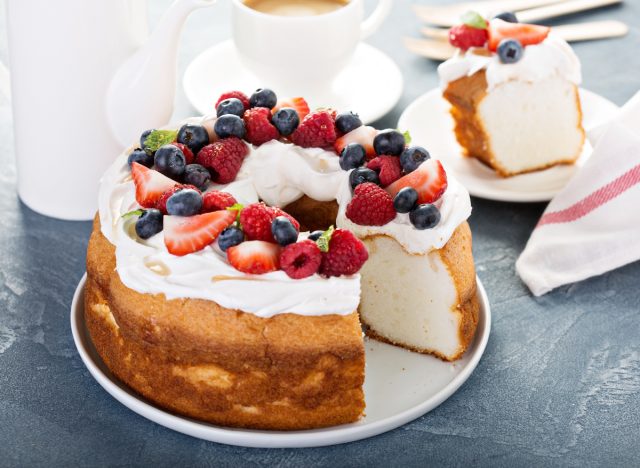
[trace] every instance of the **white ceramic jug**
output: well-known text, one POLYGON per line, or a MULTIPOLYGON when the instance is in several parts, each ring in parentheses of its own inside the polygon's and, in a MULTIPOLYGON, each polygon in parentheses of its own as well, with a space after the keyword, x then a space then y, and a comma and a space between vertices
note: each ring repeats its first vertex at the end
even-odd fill
POLYGON ((91 219, 96 211, 99 179, 114 158, 126 147, 134 143, 143 130, 165 125, 172 115, 176 77, 176 53, 180 30, 188 14, 196 8, 212 5, 215 0, 175 0, 152 34, 148 34, 146 0, 7 0, 7 13, 12 100, 19 197, 33 210, 53 217, 76 220, 91 219))

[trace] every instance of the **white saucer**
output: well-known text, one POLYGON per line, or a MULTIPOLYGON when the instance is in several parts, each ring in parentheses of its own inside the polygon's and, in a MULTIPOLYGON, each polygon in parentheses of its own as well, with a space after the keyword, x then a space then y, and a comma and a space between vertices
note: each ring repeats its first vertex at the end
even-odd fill
MULTIPOLYGON (((592 148, 587 140, 577 164, 556 166, 546 170, 505 178, 500 177, 492 170, 475 159, 462 156, 462 149, 457 142, 453 130, 454 124, 449 112, 449 104, 441 95, 441 89, 434 89, 421 96, 408 106, 399 119, 398 128, 403 131, 408 130, 412 138, 412 143, 424 146, 435 157, 441 160, 449 171, 465 186, 471 195, 492 200, 518 202, 537 202, 551 200, 564 186, 591 154, 592 148)), ((584 89, 580 89, 580 96, 583 114, 583 124, 586 131, 610 119, 618 109, 616 105, 599 95, 584 89)))
MULTIPOLYGON (((328 96, 318 97, 304 96, 312 109, 319 107, 331 107, 342 110, 352 110, 357 113, 365 124, 381 118, 393 108, 400 98, 403 90, 403 78, 399 68, 391 58, 371 45, 359 43, 351 62, 336 79, 328 96)), ((228 40, 211 47, 202 53, 191 62, 185 72, 183 79, 184 90, 187 98, 200 114, 206 115, 215 112, 214 105, 220 95, 224 92, 232 90, 239 90, 249 93, 265 84, 244 67, 238 57, 233 42, 228 40)), ((273 84, 274 91, 278 92, 277 86, 273 84)))
POLYGON ((365 339, 366 357, 366 378, 364 386, 366 402, 366 416, 360 422, 323 429, 299 431, 266 431, 224 428, 169 413, 155 406, 117 380, 110 372, 97 354, 89 337, 84 323, 84 297, 85 275, 81 280, 76 290, 71 307, 71 327, 75 343, 81 358, 92 375, 107 392, 130 409, 148 419, 176 431, 206 440, 239 446, 279 448, 324 446, 348 442, 371 437, 396 428, 421 416, 438 406, 455 392, 469 377, 477 365, 487 345, 491 324, 491 314, 489 302, 482 284, 478 278, 478 291, 481 304, 476 338, 464 357, 454 363, 447 363, 431 356, 423 355, 372 340, 365 339))

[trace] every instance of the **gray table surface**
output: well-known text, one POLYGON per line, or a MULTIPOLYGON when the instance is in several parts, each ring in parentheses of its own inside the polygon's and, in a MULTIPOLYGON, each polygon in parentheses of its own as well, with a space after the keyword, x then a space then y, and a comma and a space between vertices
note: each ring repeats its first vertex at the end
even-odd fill
MULTIPOLYGON (((84 271, 85 251, 90 229, 90 222, 65 222, 43 217, 26 208, 16 196, 11 112, 6 100, 0 99, 0 466, 168 465, 277 466, 325 465, 342 466, 381 465, 640 465, 640 288, 640 263, 635 263, 596 278, 561 288, 541 298, 532 297, 515 273, 514 264, 545 204, 515 204, 473 199, 472 228, 477 269, 491 299, 494 321, 488 348, 475 373, 457 393, 431 413, 391 432, 367 440, 326 448, 290 450, 247 449, 211 443, 179 434, 142 418, 117 402, 94 381, 78 356, 70 333, 69 310, 73 292, 84 271)), ((622 105, 640 86, 640 1, 627 0, 625 4, 570 18, 574 21, 615 18, 631 23, 631 33, 624 39, 578 44, 574 47, 583 62, 584 86, 622 105)), ((390 20, 369 42, 391 55, 402 68, 407 83, 401 101, 376 127, 394 126, 402 110, 418 96, 437 85, 436 64, 412 55, 402 47, 402 35, 418 36, 419 24, 410 11, 410 0, 396 1, 390 20)), ((179 53, 180 73, 201 50, 229 36, 229 3, 225 0, 210 10, 199 12, 187 21, 179 53)), ((176 97, 176 120, 194 113, 180 88, 176 97)), ((154 24, 170 0, 154 0, 151 4, 151 20, 154 24)), ((7 44, 3 33, 0 39, 0 59, 6 60, 7 44)), ((0 30, 6 30, 4 8, 0 8, 0 30)))

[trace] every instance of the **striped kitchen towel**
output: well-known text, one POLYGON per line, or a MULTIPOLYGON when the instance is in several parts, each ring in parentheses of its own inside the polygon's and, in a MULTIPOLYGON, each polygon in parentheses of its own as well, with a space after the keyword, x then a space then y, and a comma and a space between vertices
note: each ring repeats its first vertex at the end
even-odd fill
POLYGON ((590 131, 588 137, 594 148, 592 155, 562 191, 551 201, 533 232, 524 250, 516 263, 516 271, 535 296, 540 296, 557 287, 601 274, 640 259, 640 92, 638 92, 611 122, 590 131))

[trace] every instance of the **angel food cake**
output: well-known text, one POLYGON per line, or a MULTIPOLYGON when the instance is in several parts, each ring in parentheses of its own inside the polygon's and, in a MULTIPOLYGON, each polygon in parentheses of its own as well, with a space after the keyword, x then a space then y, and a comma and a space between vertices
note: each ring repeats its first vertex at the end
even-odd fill
POLYGON ((88 249, 85 318, 92 340, 108 368, 127 385, 163 408, 198 419, 227 426, 287 430, 328 426, 356 421, 363 415, 365 358, 362 329, 376 339, 452 361, 462 356, 475 334, 479 309, 468 219, 471 209, 468 193, 424 148, 407 146, 402 133, 363 126, 356 114, 323 109, 312 112, 302 97, 279 103, 272 90, 260 89, 249 97, 236 91, 224 94, 216 105, 217 115, 187 120, 178 130, 151 130, 142 134, 139 148, 132 148, 118 158, 101 181, 99 207, 88 249))
POLYGON ((514 14, 504 13, 487 22, 477 14, 469 13, 463 17, 466 23, 452 27, 449 33, 450 42, 459 49, 455 56, 438 67, 445 99, 451 104, 451 114, 454 118, 456 138, 468 156, 475 157, 492 168, 501 176, 508 176, 545 169, 558 164, 574 163, 581 153, 585 137, 578 88, 581 81, 581 67, 577 57, 565 41, 552 33, 548 27, 518 23, 514 14))

